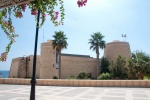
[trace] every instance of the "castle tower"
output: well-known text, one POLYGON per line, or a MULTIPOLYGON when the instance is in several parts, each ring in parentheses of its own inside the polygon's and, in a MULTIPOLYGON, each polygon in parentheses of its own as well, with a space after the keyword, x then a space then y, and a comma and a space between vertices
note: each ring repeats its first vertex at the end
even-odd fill
POLYGON ((119 55, 120 55, 126 58, 127 59, 131 57, 131 53, 130 46, 128 42, 116 41, 112 41, 114 42, 107 43, 105 48, 104 51, 104 57, 108 59, 109 60, 115 60, 118 56, 119 55))
POLYGON ((41 64, 40 71, 40 78, 43 79, 50 79, 51 78, 52 80, 53 76, 58 76, 58 74, 57 70, 55 66, 56 66, 55 61, 56 63, 56 54, 55 50, 53 50, 52 44, 52 40, 51 42, 50 40, 46 42, 41 44, 41 56, 40 60, 41 64))

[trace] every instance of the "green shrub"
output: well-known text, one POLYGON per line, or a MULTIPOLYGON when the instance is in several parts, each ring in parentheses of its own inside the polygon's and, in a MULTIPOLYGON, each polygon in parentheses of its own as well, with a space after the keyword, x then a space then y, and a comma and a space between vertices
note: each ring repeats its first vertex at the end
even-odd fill
POLYGON ((79 73, 79 75, 77 77, 77 79, 88 79, 87 74, 84 72, 83 72, 79 73))
POLYGON ((146 76, 145 77, 144 75, 143 80, 150 80, 150 77, 146 76))
POLYGON ((58 76, 53 76, 53 79, 58 79, 58 76))
POLYGON ((87 73, 87 78, 90 79, 92 78, 92 74, 91 73, 87 73))
POLYGON ((76 79, 76 77, 75 76, 71 76, 66 79, 76 79))
POLYGON ((107 80, 111 79, 111 77, 109 73, 104 73, 100 74, 100 76, 98 78, 98 80, 107 80))

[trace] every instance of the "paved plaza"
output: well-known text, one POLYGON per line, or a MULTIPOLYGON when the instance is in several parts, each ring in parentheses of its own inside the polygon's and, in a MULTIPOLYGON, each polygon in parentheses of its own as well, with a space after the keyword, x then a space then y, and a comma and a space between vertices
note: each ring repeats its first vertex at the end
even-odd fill
MULTIPOLYGON (((36 86, 36 100, 150 100, 150 88, 126 88, 108 87, 68 87, 50 86, 36 86)), ((4 85, 0 84, 0 100, 29 100, 30 94, 30 85, 4 85)))

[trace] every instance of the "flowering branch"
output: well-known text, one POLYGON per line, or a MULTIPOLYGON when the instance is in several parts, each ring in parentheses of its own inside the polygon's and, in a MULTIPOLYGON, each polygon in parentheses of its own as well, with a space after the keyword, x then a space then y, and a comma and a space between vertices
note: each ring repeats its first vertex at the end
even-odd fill
POLYGON ((6 61, 7 56, 10 50, 11 46, 15 41, 15 38, 19 35, 15 34, 15 30, 12 24, 12 21, 10 16, 13 15, 17 18, 22 18, 23 16, 23 12, 25 12, 27 6, 28 6, 30 10, 31 8, 31 15, 34 15, 36 19, 37 15, 38 12, 36 12, 40 9, 42 16, 41 15, 42 22, 41 22, 39 27, 41 27, 44 23, 46 19, 46 14, 50 15, 51 16, 51 20, 55 26, 57 26, 61 24, 63 24, 64 18, 64 14, 65 16, 64 12, 63 1, 61 0, 40 0, 36 1, 31 1, 31 2, 27 4, 23 4, 12 7, 4 8, 5 9, 0 9, 0 24, 1 28, 7 36, 8 37, 10 41, 8 45, 7 44, 5 52, 1 53, 0 60, 1 61, 6 61), (60 15, 61 19, 59 23, 57 21, 58 17, 58 13, 56 17, 55 16, 55 10, 54 12, 55 6, 56 6, 60 5, 60 15))
MULTIPOLYGON (((15 33, 15 29, 12 23, 11 17, 9 16, 13 15, 17 18, 22 18, 23 16, 23 12, 25 12, 27 6, 30 10, 31 8, 31 15, 34 15, 36 19, 38 11, 39 9, 42 15, 41 17, 42 21, 39 27, 41 27, 44 23, 46 19, 46 15, 48 15, 52 18, 50 19, 55 26, 62 25, 64 24, 64 15, 65 17, 64 10, 64 4, 63 0, 34 0, 27 4, 16 5, 16 6, 6 8, 2 9, 0 9, 0 24, 1 28, 7 36, 8 37, 10 41, 6 48, 5 52, 1 53, 0 60, 1 61, 6 61, 7 56, 10 50, 11 46, 15 41, 15 39, 18 35, 15 33), (58 11, 54 11, 56 6, 60 6, 59 13, 58 11), (57 21, 59 16, 60 16, 60 21, 57 21)), ((78 0, 77 3, 78 6, 81 7, 86 5, 87 1, 88 0, 78 0)))

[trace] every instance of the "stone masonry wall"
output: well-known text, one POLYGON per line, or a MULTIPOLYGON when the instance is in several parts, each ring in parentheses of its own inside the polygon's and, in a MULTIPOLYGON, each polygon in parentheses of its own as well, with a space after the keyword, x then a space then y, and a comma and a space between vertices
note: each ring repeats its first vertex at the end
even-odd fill
MULTIPOLYGON (((31 55, 27 58, 31 59, 28 61, 28 77, 32 77, 33 65, 33 55, 31 55)), ((36 66, 36 78, 39 79, 40 77, 40 65, 41 67, 40 60, 40 55, 37 55, 37 58, 36 63, 37 61, 36 66)))
MULTIPOLYGON (((62 55, 61 60, 61 78, 64 79, 65 79, 71 76, 79 76, 77 75, 81 72, 90 73, 92 74, 92 78, 96 78, 96 64, 96 60, 95 58, 91 58, 87 56, 75 56, 71 55, 71 56, 62 55)), ((52 41, 47 41, 49 42, 42 43, 41 46, 41 55, 37 56, 37 59, 36 78, 45 79, 52 79, 54 75, 55 76, 58 76, 58 72, 56 68, 56 53, 52 46, 52 41)), ((22 59, 23 57, 16 58, 12 60, 12 64, 11 65, 9 78, 13 78, 14 77, 18 78, 22 78, 26 77, 26 67, 27 69, 27 77, 32 77, 33 59, 33 55, 29 56, 28 55, 28 59, 22 59)), ((112 42, 106 44, 106 48, 104 50, 104 58, 105 56, 108 60, 112 60, 116 59, 117 56, 120 55, 124 57, 129 58, 131 57, 131 53, 129 43, 127 42, 112 42)))
POLYGON ((19 65, 21 59, 19 58, 14 58, 16 59, 12 59, 12 61, 9 74, 9 78, 17 78, 19 65))
POLYGON ((9 78, 22 78, 26 77, 26 60, 21 57, 20 58, 16 58, 12 60, 11 68, 10 71, 9 78))
POLYGON ((41 46, 41 54, 40 61, 41 65, 40 70, 40 78, 45 79, 52 79, 54 75, 55 76, 58 76, 58 73, 55 66, 56 58, 56 53, 54 49, 53 51, 52 42, 53 41, 47 41, 49 42, 42 43, 41 46))
MULTIPOLYGON (((19 78, 32 77, 33 62, 33 56, 30 56, 26 57, 21 57, 13 59, 12 62, 10 69, 9 78, 19 78)), ((39 68, 40 66, 40 59, 39 61, 40 57, 38 56, 37 56, 37 60, 36 71, 36 78, 39 78, 40 74, 39 68)))
POLYGON ((109 60, 115 60, 118 56, 119 55, 120 55, 126 58, 127 59, 131 57, 131 55, 130 46, 128 42, 118 42, 120 41, 116 42, 107 43, 105 48, 104 51, 104 57, 105 57, 109 60))
POLYGON ((62 62, 61 66, 62 68, 61 72, 62 70, 61 78, 64 79, 68 78, 70 76, 79 76, 77 75, 81 72, 90 73, 92 74, 92 78, 96 78, 96 60, 95 58, 81 57, 66 56, 62 56, 62 62))

